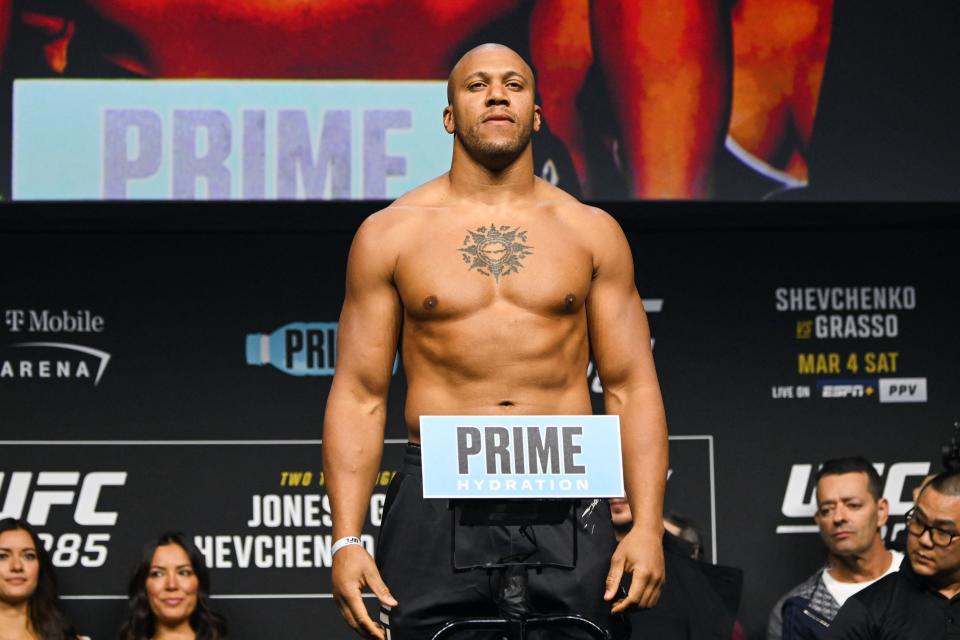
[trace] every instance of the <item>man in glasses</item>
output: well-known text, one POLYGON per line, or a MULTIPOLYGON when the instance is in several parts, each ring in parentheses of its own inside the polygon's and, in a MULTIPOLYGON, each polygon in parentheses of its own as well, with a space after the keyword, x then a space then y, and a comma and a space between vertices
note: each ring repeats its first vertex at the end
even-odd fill
POLYGON ((914 508, 907 515, 907 562, 903 563, 899 572, 880 581, 851 598, 838 614, 827 636, 827 640, 845 640, 879 638, 886 640, 935 640, 960 637, 960 471, 948 471, 937 476, 924 487, 914 508))
POLYGON ((882 488, 881 479, 872 464, 862 457, 846 457, 826 461, 818 473, 816 484, 817 511, 815 517, 828 556, 827 563, 805 581, 786 594, 773 608, 768 625, 767 640, 813 640, 822 638, 840 608, 849 597, 886 575, 897 571, 903 559, 903 554, 886 549, 880 533, 889 516, 889 503, 881 496, 882 488))

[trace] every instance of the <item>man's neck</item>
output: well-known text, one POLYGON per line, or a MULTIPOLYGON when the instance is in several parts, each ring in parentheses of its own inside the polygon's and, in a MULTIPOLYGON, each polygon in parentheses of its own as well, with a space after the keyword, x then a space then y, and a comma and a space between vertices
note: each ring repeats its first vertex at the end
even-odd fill
POLYGON ((845 556, 829 554, 830 576, 840 582, 856 583, 875 580, 883 576, 890 567, 893 557, 890 551, 886 549, 878 536, 868 550, 861 554, 845 556))
POLYGON ((483 165, 473 158, 455 140, 452 164, 448 176, 451 193, 455 198, 492 206, 507 204, 515 205, 517 201, 532 197, 537 182, 533 171, 532 148, 529 144, 520 155, 502 169, 493 169, 483 165))
POLYGON ((960 571, 956 571, 948 575, 938 575, 930 577, 917 576, 922 580, 934 588, 946 598, 951 599, 960 593, 960 571))
POLYGON ((939 588, 938 591, 948 599, 951 599, 960 593, 960 581, 954 581, 950 585, 939 588))

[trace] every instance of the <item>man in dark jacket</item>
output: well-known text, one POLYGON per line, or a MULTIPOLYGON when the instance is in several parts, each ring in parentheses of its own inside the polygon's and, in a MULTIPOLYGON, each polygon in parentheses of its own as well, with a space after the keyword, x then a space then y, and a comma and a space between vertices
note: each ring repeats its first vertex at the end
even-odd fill
POLYGON ((767 640, 818 640, 823 638, 834 617, 847 598, 882 577, 897 570, 903 558, 902 554, 885 548, 880 532, 888 517, 888 502, 881 497, 881 482, 877 472, 870 462, 860 457, 832 459, 824 463, 818 475, 816 495, 818 508, 815 518, 828 554, 827 563, 805 581, 793 589, 777 602, 771 614, 767 634, 767 640))

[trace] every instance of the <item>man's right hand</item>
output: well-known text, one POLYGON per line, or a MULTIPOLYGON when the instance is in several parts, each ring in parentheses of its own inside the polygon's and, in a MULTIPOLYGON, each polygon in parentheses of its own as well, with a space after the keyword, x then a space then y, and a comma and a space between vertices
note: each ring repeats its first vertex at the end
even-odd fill
POLYGON ((398 604, 383 581, 373 559, 361 545, 350 545, 340 549, 334 556, 332 567, 332 585, 334 598, 343 618, 357 633, 366 638, 385 639, 383 628, 371 619, 362 598, 362 589, 367 586, 384 605, 394 607, 398 604))

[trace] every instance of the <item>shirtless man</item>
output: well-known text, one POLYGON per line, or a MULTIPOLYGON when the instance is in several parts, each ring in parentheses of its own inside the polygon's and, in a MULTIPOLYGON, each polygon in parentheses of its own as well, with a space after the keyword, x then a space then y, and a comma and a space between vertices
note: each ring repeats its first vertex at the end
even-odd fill
MULTIPOLYGON (((585 372, 591 352, 603 381, 606 412, 620 415, 625 484, 635 520, 632 530, 616 545, 610 527, 591 536, 580 535, 580 562, 576 572, 546 569, 542 577, 531 576, 534 603, 543 611, 560 609, 603 619, 611 611, 656 604, 662 582, 662 506, 667 467, 667 443, 664 411, 652 359, 648 326, 635 284, 631 253, 621 229, 608 214, 583 204, 534 176, 530 136, 540 127, 541 110, 534 102, 534 80, 530 68, 514 51, 499 45, 484 45, 468 52, 451 71, 444 127, 455 136, 451 171, 402 197, 364 222, 353 241, 347 268, 347 289, 340 322, 337 370, 325 410, 324 464, 337 540, 359 535, 382 451, 388 384, 399 339, 409 389, 404 412, 411 444, 419 441, 419 416, 437 414, 486 415, 589 414, 592 410, 585 372), (613 602, 623 573, 633 575, 628 596, 613 602), (491 242, 486 237, 513 233, 513 241, 491 242)), ((450 571, 447 501, 423 501, 418 479, 410 469, 398 474, 404 485, 388 492, 377 564, 358 544, 343 546, 333 555, 333 590, 342 615, 355 630, 370 637, 385 639, 385 631, 368 616, 360 591, 368 586, 381 602, 381 620, 390 627, 391 639, 427 638, 449 617, 490 613, 477 600, 461 601, 487 585, 487 579, 450 571), (399 549, 390 549, 392 538, 406 534, 399 549)))

